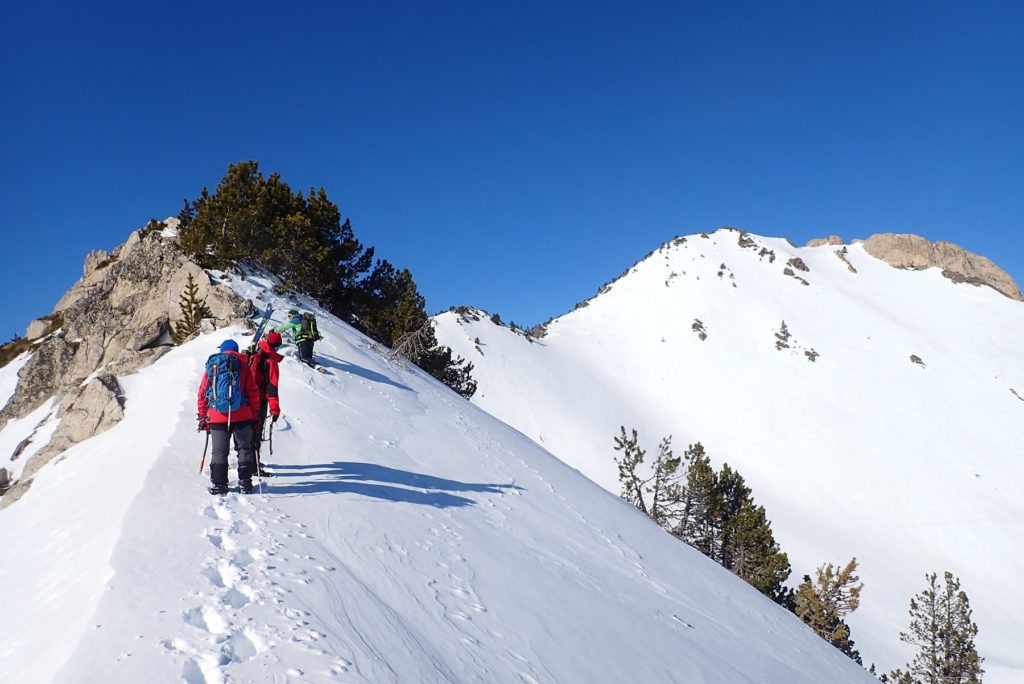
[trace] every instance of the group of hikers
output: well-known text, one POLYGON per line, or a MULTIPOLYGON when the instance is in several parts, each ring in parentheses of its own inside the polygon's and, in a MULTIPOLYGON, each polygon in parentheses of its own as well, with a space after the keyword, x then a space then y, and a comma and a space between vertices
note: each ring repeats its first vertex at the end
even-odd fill
POLYGON ((270 475, 263 467, 259 457, 268 414, 273 425, 281 415, 278 390, 279 364, 285 357, 277 352, 283 343, 282 333, 290 332, 297 347, 299 360, 313 368, 317 367, 312 356, 314 343, 319 337, 312 314, 303 315, 296 309, 290 309, 289 321, 272 329, 264 338, 254 342, 244 353, 240 351, 237 343, 230 338, 222 342, 218 352, 208 358, 198 393, 198 412, 199 430, 209 432, 208 438, 212 445, 210 469, 211 485, 208 491, 221 496, 228 493, 228 457, 231 440, 238 454, 237 472, 240 492, 248 494, 253 491, 252 477, 258 474, 261 478, 270 475))

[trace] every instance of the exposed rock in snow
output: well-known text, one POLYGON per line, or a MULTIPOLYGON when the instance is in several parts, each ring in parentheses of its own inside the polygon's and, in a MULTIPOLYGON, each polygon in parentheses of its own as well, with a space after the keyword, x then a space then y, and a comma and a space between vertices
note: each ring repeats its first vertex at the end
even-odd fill
POLYGON ((957 282, 966 282, 978 285, 984 284, 1011 298, 1024 301, 1018 286, 1010 276, 987 258, 967 251, 955 244, 943 241, 933 243, 922 237, 911 234, 895 234, 887 233, 874 235, 864 241, 864 248, 867 253, 897 268, 922 269, 935 266, 943 270, 943 275, 957 282))
POLYGON ((86 257, 83 277, 59 300, 52 313, 29 324, 26 336, 29 340, 41 338, 19 373, 16 388, 0 412, 0 429, 10 420, 26 416, 51 397, 60 397, 61 426, 48 446, 37 453, 22 475, 22 486, 14 485, 2 500, 5 506, 21 496, 33 472, 72 445, 107 429, 121 418, 117 377, 127 375, 153 363, 170 349, 170 332, 181 316, 179 301, 191 274, 214 317, 205 322, 210 330, 244 322, 253 311, 251 303, 236 296, 228 286, 215 284, 205 270, 181 253, 166 233, 138 230, 110 253, 95 250, 86 257))

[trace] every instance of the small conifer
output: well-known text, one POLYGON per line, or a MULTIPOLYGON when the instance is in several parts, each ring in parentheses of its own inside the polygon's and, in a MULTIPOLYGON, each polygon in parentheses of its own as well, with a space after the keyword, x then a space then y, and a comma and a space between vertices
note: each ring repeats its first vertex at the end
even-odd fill
POLYGON ((812 628, 816 633, 855 661, 861 663, 859 652, 854 648, 849 629, 843 618, 854 611, 859 606, 859 596, 863 586, 855 572, 858 564, 853 557, 843 568, 830 564, 819 566, 814 581, 805 575, 794 596, 794 609, 798 617, 812 628))
POLYGON ((649 515, 643 494, 643 487, 646 481, 642 480, 637 470, 643 462, 645 452, 639 447, 637 431, 633 428, 631 436, 627 436, 624 426, 620 426, 621 435, 614 438, 615 445, 614 450, 623 452, 622 460, 615 458, 619 473, 619 480, 622 487, 620 497, 634 506, 646 515, 649 515))
POLYGON ((179 305, 182 317, 176 324, 172 336, 172 340, 176 345, 180 345, 199 329, 202 319, 211 317, 212 313, 205 303, 205 299, 199 300, 199 289, 192 274, 190 272, 184 293, 180 296, 179 305))

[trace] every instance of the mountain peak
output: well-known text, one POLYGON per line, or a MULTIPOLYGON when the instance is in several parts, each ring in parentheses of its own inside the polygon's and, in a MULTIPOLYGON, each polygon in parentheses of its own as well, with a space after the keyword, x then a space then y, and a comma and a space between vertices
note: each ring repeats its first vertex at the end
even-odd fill
POLYGON ((648 453, 669 434, 676 446, 701 442, 716 468, 726 462, 746 479, 798 577, 825 563, 857 556, 865 588, 861 608, 847 620, 865 663, 874 662, 885 672, 910 658, 898 636, 906 627, 907 604, 926 573, 949 570, 962 577, 980 628, 979 651, 987 659, 986 682, 1019 682, 1024 663, 1010 638, 1018 617, 1004 606, 1024 603, 1015 579, 1023 563, 1013 539, 1024 513, 1018 490, 1024 483, 1018 455, 1023 438, 1024 355, 1017 341, 1024 336, 1024 307, 988 287, 959 286, 953 268, 972 274, 982 261, 954 246, 898 236, 881 236, 847 245, 835 238, 809 248, 740 231, 717 231, 672 239, 634 265, 581 308, 556 320, 541 344, 527 345, 493 326, 457 325, 452 318, 438 317, 438 341, 473 362, 478 391, 471 401, 521 431, 614 494, 620 490, 612 440, 621 427, 636 428, 648 453))

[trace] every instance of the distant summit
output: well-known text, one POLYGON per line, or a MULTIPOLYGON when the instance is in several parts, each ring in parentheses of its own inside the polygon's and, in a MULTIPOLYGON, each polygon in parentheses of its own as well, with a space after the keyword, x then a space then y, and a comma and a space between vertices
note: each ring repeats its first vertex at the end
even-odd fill
MULTIPOLYGON (((896 268, 911 269, 940 268, 944 276, 956 282, 965 282, 977 285, 987 285, 1010 298, 1024 301, 1018 286, 1013 278, 987 258, 968 251, 953 243, 944 241, 932 242, 918 235, 885 233, 873 235, 866 240, 853 240, 854 244, 862 243, 866 252, 896 268)), ((836 235, 826 239, 822 238, 810 240, 806 246, 815 247, 826 245, 844 245, 843 241, 836 235)))
POLYGON ((986 659, 986 683, 1022 682, 1024 659, 1010 637, 1020 618, 1009 606, 1024 605, 1018 577, 1024 558, 1014 540, 1023 516, 1021 446, 1024 441, 1024 312, 1016 284, 988 260, 946 243, 932 243, 916 236, 878 235, 849 245, 835 237, 799 247, 786 240, 727 229, 673 238, 637 262, 576 309, 546 324, 543 337, 522 332, 469 308, 437 315, 438 340, 472 362, 479 389, 471 401, 508 423, 611 492, 622 491, 613 438, 634 428, 652 461, 661 439, 670 435, 677 454, 700 441, 715 469, 727 464, 743 474, 798 578, 823 562, 856 557, 865 586, 860 609, 849 617, 850 632, 865 661, 885 671, 909 660, 898 633, 906 630, 907 603, 927 573, 950 571, 963 578, 979 628, 978 650, 986 659))

